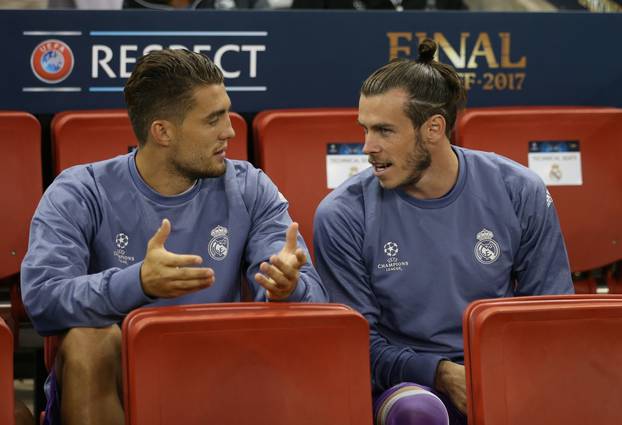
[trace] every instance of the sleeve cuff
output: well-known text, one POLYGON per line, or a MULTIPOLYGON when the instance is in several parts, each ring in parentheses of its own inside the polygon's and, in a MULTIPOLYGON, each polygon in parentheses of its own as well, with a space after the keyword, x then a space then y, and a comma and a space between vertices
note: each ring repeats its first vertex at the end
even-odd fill
POLYGON ((112 275, 109 284, 109 292, 112 305, 122 314, 126 314, 136 308, 152 301, 143 291, 140 279, 140 269, 142 265, 142 261, 117 272, 112 275))
POLYGON ((402 371, 402 382, 412 382, 434 388, 435 377, 438 364, 441 360, 448 360, 444 357, 431 354, 418 354, 406 362, 402 371))

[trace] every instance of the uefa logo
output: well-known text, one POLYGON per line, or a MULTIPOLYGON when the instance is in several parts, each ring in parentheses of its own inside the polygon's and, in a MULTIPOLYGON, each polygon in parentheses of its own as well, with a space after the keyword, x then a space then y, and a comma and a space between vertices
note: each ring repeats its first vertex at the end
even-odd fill
POLYGON ((61 41, 52 39, 41 42, 33 51, 31 58, 31 67, 33 72, 38 79, 46 83, 53 84, 58 83, 66 79, 72 71, 74 66, 74 57, 72 52, 68 45, 61 41))

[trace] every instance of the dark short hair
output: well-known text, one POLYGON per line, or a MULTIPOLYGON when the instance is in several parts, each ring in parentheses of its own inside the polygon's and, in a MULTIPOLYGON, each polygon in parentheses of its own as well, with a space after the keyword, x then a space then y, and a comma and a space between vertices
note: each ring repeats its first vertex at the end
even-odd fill
POLYGON ((221 84, 225 81, 221 70, 206 56, 183 49, 163 49, 165 50, 152 51, 138 59, 135 69, 125 85, 124 93, 130 119, 138 141, 142 145, 146 142, 150 124, 157 119, 170 119, 180 123, 188 111, 194 104, 194 91, 197 87, 215 84, 221 84))
POLYGON ((425 39, 419 45, 419 58, 415 61, 407 59, 397 59, 383 66, 370 75, 363 84, 361 90, 361 96, 371 96, 383 94, 392 89, 402 89, 409 95, 409 100, 405 106, 405 113, 411 120, 415 128, 419 127, 430 117, 437 114, 443 115, 447 123, 446 134, 449 138, 456 121, 457 112, 466 105, 466 92, 459 76, 452 67, 434 60, 434 55, 437 49, 437 45, 432 39, 425 39))

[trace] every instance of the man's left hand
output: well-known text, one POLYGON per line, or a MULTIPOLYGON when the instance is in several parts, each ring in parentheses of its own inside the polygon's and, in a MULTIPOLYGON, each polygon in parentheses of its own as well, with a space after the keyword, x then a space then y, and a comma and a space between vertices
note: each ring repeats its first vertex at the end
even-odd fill
POLYGON ((456 408, 466 416, 467 412, 466 377, 464 365, 452 362, 448 360, 442 360, 438 363, 435 380, 435 388, 439 391, 448 396, 456 408))
POLYGON ((270 257, 269 262, 262 262, 259 268, 261 273, 254 275, 257 282, 266 289, 268 299, 279 300, 287 298, 295 289, 300 275, 300 268, 308 261, 304 250, 297 246, 298 223, 294 222, 287 228, 285 245, 279 253, 270 257))

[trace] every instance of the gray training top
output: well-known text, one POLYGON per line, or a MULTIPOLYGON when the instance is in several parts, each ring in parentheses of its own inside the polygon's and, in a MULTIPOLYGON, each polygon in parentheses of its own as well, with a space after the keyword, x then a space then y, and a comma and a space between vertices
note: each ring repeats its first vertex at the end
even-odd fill
MULTIPOLYGON (((265 300, 265 290, 255 282, 254 276, 261 262, 280 251, 284 244, 286 230, 291 222, 287 203, 267 176, 247 162, 226 160, 226 174, 216 178, 200 179, 191 189, 177 196, 163 196, 151 189, 142 179, 136 168, 134 157, 133 153, 109 160, 70 168, 63 172, 45 192, 32 221, 28 252, 22 264, 22 294, 26 308, 38 333, 53 334, 74 327, 103 327, 119 321, 134 308, 147 305, 207 303, 240 301, 240 278, 244 273, 253 290, 254 300, 265 300), (170 219, 172 229, 164 247, 174 253, 200 255, 203 259, 202 267, 211 267, 215 272, 216 281, 212 287, 176 298, 154 300, 144 294, 140 280, 140 269, 148 242, 160 225, 163 218, 170 219)), ((302 268, 298 285, 287 301, 325 302, 328 298, 316 272, 309 262, 302 268)), ((305 249, 304 240, 298 235, 298 244, 305 249)))
POLYGON ((433 387, 437 362, 444 358, 463 362, 462 314, 468 304, 476 299, 529 295, 573 293, 573 288, 567 255, 553 202, 542 180, 529 169, 499 155, 453 147, 459 159, 459 177, 453 189, 442 198, 427 200, 415 199, 400 189, 386 190, 381 187, 370 168, 351 178, 326 197, 317 210, 314 224, 316 267, 333 301, 348 304, 363 314, 370 323, 372 374, 375 391, 383 390, 402 382, 413 382, 433 387))

